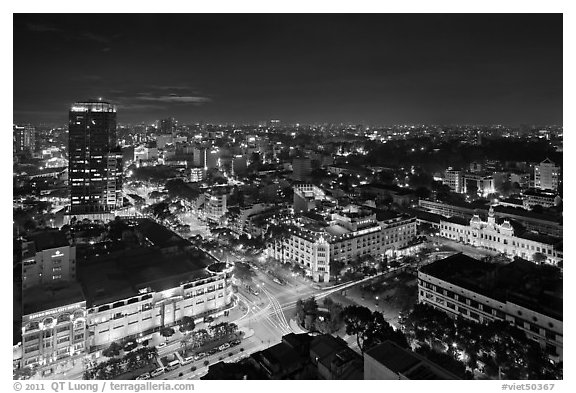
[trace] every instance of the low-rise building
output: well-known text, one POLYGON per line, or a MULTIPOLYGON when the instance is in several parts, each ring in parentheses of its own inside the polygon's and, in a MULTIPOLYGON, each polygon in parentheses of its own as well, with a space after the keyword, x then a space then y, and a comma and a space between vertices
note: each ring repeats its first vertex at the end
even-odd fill
POLYGON ((267 251, 269 256, 277 259, 300 264, 315 281, 326 282, 330 280, 330 261, 341 261, 347 264, 356 259, 369 256, 379 259, 388 254, 392 255, 398 249, 406 246, 416 235, 416 219, 410 216, 386 212, 375 209, 363 209, 356 206, 349 206, 345 208, 340 208, 328 213, 309 213, 298 219, 297 223, 289 229, 286 236, 278 241, 269 242, 267 251))
POLYGON ((418 273, 418 301, 430 305, 451 315, 482 323, 498 320, 506 321, 524 331, 528 337, 539 343, 550 355, 553 360, 562 360, 563 344, 562 278, 558 271, 520 259, 505 265, 482 262, 461 253, 449 257, 421 267, 418 273))
MULTIPOLYGON (((22 346, 21 366, 40 366, 43 373, 53 372, 58 364, 105 348, 112 342, 151 334, 165 327, 176 326, 184 316, 191 316, 198 322, 209 316, 220 316, 232 305, 231 267, 216 260, 199 249, 193 248, 185 241, 157 224, 145 220, 137 229, 151 246, 117 252, 88 259, 79 267, 74 280, 51 280, 34 286, 23 291, 22 346)), ((56 253, 48 252, 49 258, 56 253)))
POLYGON ((562 200, 556 192, 552 191, 540 190, 534 189, 530 189, 523 193, 524 198, 523 203, 524 208, 531 209, 535 206, 539 205, 545 208, 556 206, 560 204, 562 200))
POLYGON ((207 255, 198 250, 168 255, 152 249, 145 249, 122 254, 106 260, 99 260, 86 264, 79 272, 86 300, 89 337, 88 344, 91 348, 102 348, 113 341, 126 338, 135 338, 141 333, 146 335, 165 327, 175 326, 184 316, 191 316, 197 319, 222 311, 230 305, 232 298, 231 281, 231 270, 223 264, 216 263, 207 255))
POLYGON ((392 341, 387 341, 370 348, 364 355, 364 380, 455 380, 461 378, 446 370, 422 356, 412 351, 402 348, 392 341))

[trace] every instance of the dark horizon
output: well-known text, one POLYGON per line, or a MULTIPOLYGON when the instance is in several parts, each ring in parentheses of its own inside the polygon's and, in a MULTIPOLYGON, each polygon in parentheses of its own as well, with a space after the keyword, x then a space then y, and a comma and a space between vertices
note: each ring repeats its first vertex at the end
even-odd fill
POLYGON ((173 116, 183 123, 255 123, 277 118, 286 123, 407 124, 562 124, 562 14, 430 14, 354 14, 350 15, 228 14, 159 14, 42 15, 16 14, 14 18, 14 122, 66 124, 70 105, 75 102, 98 97, 118 105, 118 123, 140 123, 173 116))

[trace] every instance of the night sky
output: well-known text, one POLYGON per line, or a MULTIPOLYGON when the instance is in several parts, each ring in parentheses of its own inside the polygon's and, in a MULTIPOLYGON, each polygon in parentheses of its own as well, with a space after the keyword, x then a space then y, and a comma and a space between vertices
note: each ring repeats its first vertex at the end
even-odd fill
POLYGON ((100 97, 119 105, 119 123, 139 123, 172 116, 183 122, 220 122, 255 123, 261 120, 276 119, 291 123, 359 123, 377 125, 428 123, 441 124, 562 124, 562 14, 520 15, 395 15, 391 14, 349 15, 270 15, 264 14, 222 15, 132 15, 128 14, 54 15, 21 15, 14 15, 14 122, 65 124, 69 106, 73 101, 100 97))

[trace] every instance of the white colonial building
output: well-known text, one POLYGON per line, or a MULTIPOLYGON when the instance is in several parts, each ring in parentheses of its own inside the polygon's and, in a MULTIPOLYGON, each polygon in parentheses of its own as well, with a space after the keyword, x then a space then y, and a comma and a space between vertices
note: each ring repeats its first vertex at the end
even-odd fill
POLYGON ((557 265, 562 259, 561 240, 553 237, 527 232, 516 236, 513 227, 509 221, 505 220, 499 225, 496 220, 492 206, 489 211, 488 220, 484 222, 478 215, 474 215, 469 222, 457 217, 440 221, 440 235, 444 237, 475 246, 497 251, 512 257, 517 256, 525 259, 532 260, 535 254, 539 253, 546 257, 546 262, 557 265))

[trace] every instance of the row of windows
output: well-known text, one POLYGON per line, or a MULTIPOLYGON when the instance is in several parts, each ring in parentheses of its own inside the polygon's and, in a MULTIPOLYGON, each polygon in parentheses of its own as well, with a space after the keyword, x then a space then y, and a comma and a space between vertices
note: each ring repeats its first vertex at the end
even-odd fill
MULTIPOLYGON (((423 282, 422 286, 425 287, 454 300, 465 304, 469 307, 491 315, 501 320, 506 320, 506 314, 501 311, 480 303, 474 300, 447 290, 441 289, 427 282, 423 282)), ((557 339, 556 333, 520 318, 508 315, 508 320, 520 327, 531 331, 537 334, 540 334, 540 329, 542 329, 546 338, 551 339, 557 339)), ((468 315, 474 319, 479 320, 479 314, 466 308, 457 305, 457 311, 464 315, 468 315)), ((421 289, 420 295, 428 299, 432 299, 434 296, 428 292, 424 293, 421 289)), ((436 295, 436 302, 444 305, 444 300, 436 295)), ((455 309, 456 305, 448 301, 446 304, 449 308, 455 309)), ((552 328, 554 325, 550 322, 548 327, 552 328)), ((532 318, 537 321, 536 317, 532 318)))

